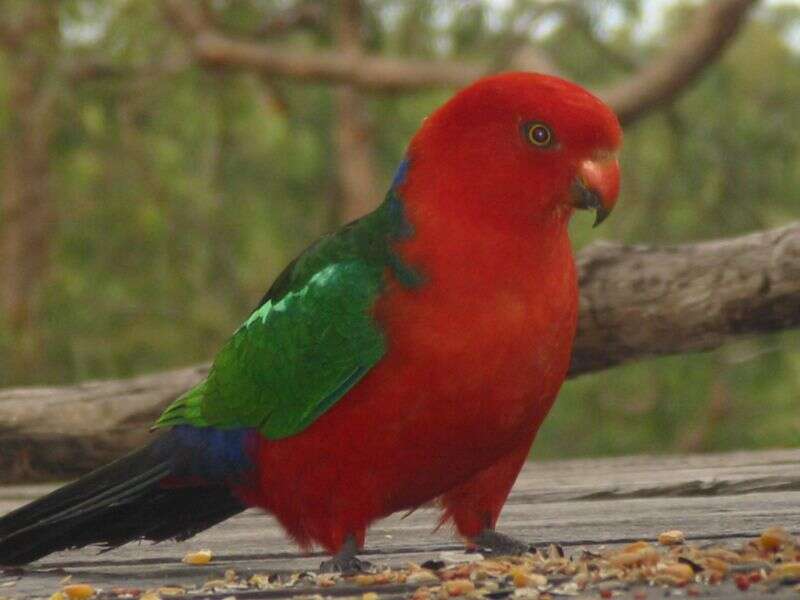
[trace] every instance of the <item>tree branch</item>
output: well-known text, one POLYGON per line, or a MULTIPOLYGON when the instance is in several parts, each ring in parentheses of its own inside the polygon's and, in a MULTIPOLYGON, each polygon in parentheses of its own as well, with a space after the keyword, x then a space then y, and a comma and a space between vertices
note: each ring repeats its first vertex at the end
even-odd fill
POLYGON ((124 82, 129 79, 152 79, 175 76, 188 70, 194 64, 189 57, 175 54, 167 56, 156 62, 139 64, 123 64, 96 57, 85 57, 68 61, 63 67, 64 76, 73 84, 102 81, 124 82))
POLYGON ((325 12, 323 4, 319 2, 302 2, 298 5, 292 6, 282 12, 271 15, 264 21, 257 31, 257 35, 261 37, 271 37, 283 35, 291 31, 298 29, 313 29, 318 27, 322 21, 325 12))
MULTIPOLYGON (((488 72, 490 66, 459 61, 427 61, 360 55, 342 55, 327 51, 303 52, 267 44, 238 39, 217 31, 192 0, 162 0, 165 12, 175 26, 187 36, 195 59, 207 66, 251 70, 262 74, 306 81, 352 84, 363 91, 384 92, 405 92, 434 87, 463 87, 488 72)), ((598 92, 617 112, 623 124, 630 124, 648 111, 671 101, 695 80, 705 67, 713 62, 742 25, 749 10, 759 0, 710 0, 702 7, 697 9, 685 34, 676 39, 663 54, 618 84, 598 92)))
POLYGON ((0 482, 17 481, 76 476, 111 460, 147 441, 150 425, 166 404, 201 380, 207 371, 207 367, 197 366, 124 380, 88 382, 73 386, 8 389, 0 392, 0 482))
MULTIPOLYGON (((594 244, 578 254, 581 294, 581 309, 570 377, 647 357, 713 349, 740 337, 800 327, 800 221, 786 227, 730 239, 664 248, 610 244, 594 244)), ((143 443, 148 437, 147 427, 167 404, 204 377, 206 365, 124 380, 92 382, 75 386, 0 390, 0 481, 77 475, 143 443)))
POLYGON ((710 0, 703 9, 698 9, 691 20, 691 25, 684 35, 673 41, 668 50, 627 79, 604 92, 599 95, 614 109, 623 124, 628 125, 653 109, 671 102, 698 77, 701 72, 717 58, 742 25, 749 11, 759 0, 710 0))
POLYGON ((604 243, 592 245, 578 255, 581 296, 579 326, 570 372, 571 376, 607 368, 627 362, 655 356, 713 349, 743 335, 762 334, 800 326, 800 221, 785 227, 732 239, 663 248, 604 243))

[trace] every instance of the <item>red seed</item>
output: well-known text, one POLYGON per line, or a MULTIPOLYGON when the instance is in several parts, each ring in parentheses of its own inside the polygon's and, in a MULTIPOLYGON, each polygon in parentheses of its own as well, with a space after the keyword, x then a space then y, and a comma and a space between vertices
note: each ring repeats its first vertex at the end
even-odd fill
POLYGON ((738 575, 733 579, 738 589, 742 591, 747 591, 751 585, 749 577, 745 575, 738 575))

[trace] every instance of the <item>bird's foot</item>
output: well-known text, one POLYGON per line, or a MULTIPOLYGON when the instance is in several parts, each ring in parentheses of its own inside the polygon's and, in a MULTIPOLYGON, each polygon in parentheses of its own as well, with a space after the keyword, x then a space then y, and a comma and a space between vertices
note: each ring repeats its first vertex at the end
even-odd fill
POLYGON ((352 575, 371 572, 375 570, 375 566, 371 563, 355 556, 345 557, 340 557, 337 555, 328 560, 323 561, 320 565, 319 570, 322 573, 340 573, 343 575, 352 575))
POLYGON ((344 575, 350 575, 374 571, 375 567, 370 562, 359 559, 356 555, 358 548, 357 544, 353 536, 348 536, 337 553, 330 559, 322 562, 319 569, 321 573, 340 573, 344 575))
POLYGON ((484 529, 481 533, 472 540, 478 550, 488 555, 503 556, 518 556, 535 550, 533 546, 515 538, 490 529, 484 529))

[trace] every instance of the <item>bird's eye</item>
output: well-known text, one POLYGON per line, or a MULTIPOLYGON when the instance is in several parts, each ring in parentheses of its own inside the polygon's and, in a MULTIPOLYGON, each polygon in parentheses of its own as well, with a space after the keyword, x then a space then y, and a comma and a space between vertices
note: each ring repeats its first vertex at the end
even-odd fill
POLYGON ((543 148, 551 146, 554 141, 554 137, 549 127, 542 123, 538 122, 533 122, 531 123, 526 123, 523 128, 526 140, 531 144, 537 147, 543 148))

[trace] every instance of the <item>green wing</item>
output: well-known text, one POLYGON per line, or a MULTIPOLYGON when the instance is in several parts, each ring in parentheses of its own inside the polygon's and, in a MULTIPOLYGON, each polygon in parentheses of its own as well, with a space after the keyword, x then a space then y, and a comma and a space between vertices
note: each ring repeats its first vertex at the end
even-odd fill
POLYGON ((371 311, 383 288, 386 269, 393 269, 400 279, 414 275, 413 269, 401 264, 391 249, 391 241, 408 233, 408 227, 397 223, 397 208, 387 207, 392 195, 379 210, 315 244, 296 260, 276 281, 259 306, 219 352, 206 380, 175 401, 158 419, 156 428, 184 424, 225 428, 255 427, 268 439, 277 439, 293 435, 305 429, 346 393, 379 361, 386 351, 384 336, 372 317, 371 311))

